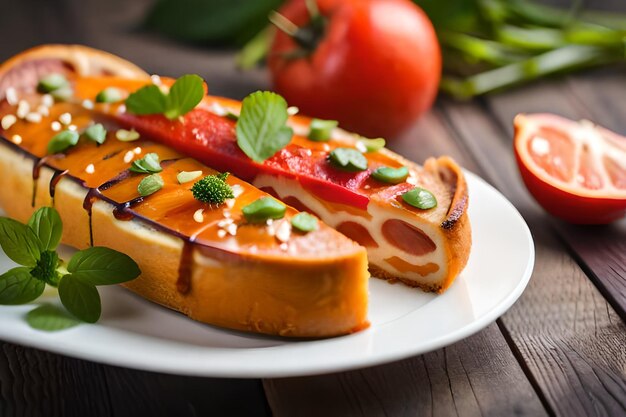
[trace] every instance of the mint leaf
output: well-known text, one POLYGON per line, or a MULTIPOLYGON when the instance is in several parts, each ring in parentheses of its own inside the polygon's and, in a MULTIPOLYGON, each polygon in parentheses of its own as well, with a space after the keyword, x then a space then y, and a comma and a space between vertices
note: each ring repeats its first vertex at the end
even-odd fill
POLYGON ((65 308, 76 317, 86 322, 91 323, 97 322, 101 314, 101 303, 99 294, 95 286, 84 283, 72 275, 66 275, 61 278, 58 289, 61 301, 65 308))
POLYGON ((167 109, 167 96, 162 92, 158 86, 152 84, 143 87, 130 94, 125 101, 126 109, 131 113, 139 115, 160 114, 164 113, 167 109))
POLYGON ((60 242, 62 234, 62 230, 63 226, 62 221, 58 213, 54 208, 48 207, 41 207, 31 217, 28 223, 28 225, 39 239, 42 245, 42 250, 55 250, 60 242))
POLYGON ((154 153, 148 153, 143 158, 134 161, 129 169, 130 171, 138 173, 143 173, 148 174, 161 172, 162 168, 160 164, 160 160, 158 154, 154 153))
POLYGON ((194 74, 188 74, 177 79, 170 89, 168 97, 167 109, 164 114, 168 119, 175 119, 187 113, 196 107, 196 106, 202 99, 204 95, 203 81, 202 78, 194 74))
POLYGON ((145 86, 130 94, 125 102, 126 108, 128 112, 139 115, 162 114, 169 119, 175 119, 191 111, 202 99, 204 95, 203 81, 202 78, 194 74, 189 74, 178 78, 171 87, 168 94, 164 94, 158 86, 154 85, 145 86))
POLYGON ((45 287, 45 283, 31 276, 28 268, 24 267, 17 267, 8 271, 0 276, 0 305, 16 305, 28 303, 39 297, 43 292, 45 287))
POLYGON ((42 247, 41 243, 31 228, 12 219, 4 217, 0 217, 0 245, 8 257, 15 262, 24 266, 34 267, 40 258, 42 247))
POLYGON ((50 304, 44 304, 27 313, 26 318, 27 323, 34 329, 46 331, 58 331, 73 327, 81 323, 81 322, 69 314, 61 308, 50 304))
POLYGON ((129 281, 138 277, 141 272, 138 266, 129 256, 111 249, 103 247, 93 247, 75 253, 71 259, 67 268, 74 278, 86 284, 92 285, 110 285, 117 284, 129 281))
POLYGON ((257 162, 262 162, 272 156, 290 142, 294 131, 285 124, 288 118, 287 103, 279 94, 258 91, 249 95, 243 100, 240 115, 236 125, 237 143, 241 150, 252 159, 257 162))

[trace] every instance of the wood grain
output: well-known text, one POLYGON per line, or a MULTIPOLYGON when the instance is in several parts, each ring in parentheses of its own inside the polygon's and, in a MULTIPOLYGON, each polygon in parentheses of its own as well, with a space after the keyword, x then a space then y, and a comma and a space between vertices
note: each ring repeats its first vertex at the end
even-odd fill
POLYGON ((270 416, 261 383, 257 380, 217 379, 186 377, 147 372, 102 365, 0 342, 0 416, 12 417, 25 416, 67 417, 134 416, 174 416, 189 417, 203 415, 236 416, 270 416))
POLYGON ((276 417, 289 416, 423 416, 539 416, 547 414, 518 365, 496 325, 492 324, 482 332, 449 347, 424 355, 382 366, 337 374, 308 377, 265 380, 264 385, 272 411, 276 417))
POLYGON ((535 204, 524 189, 519 178, 511 149, 511 135, 501 127, 512 122, 512 116, 505 111, 516 108, 525 111, 555 110, 553 99, 561 93, 562 83, 542 84, 489 98, 488 109, 465 103, 447 103, 445 109, 451 124, 468 147, 472 155, 485 170, 486 177, 512 201, 525 217, 535 238, 537 258, 535 270, 529 286, 520 299, 501 320, 502 327, 535 386, 545 399, 550 411, 562 416, 607 415, 623 415, 626 411, 626 329, 616 313, 593 286, 578 265, 566 252, 562 244, 553 234, 552 219, 535 204), (499 122, 494 123, 493 114, 499 122))

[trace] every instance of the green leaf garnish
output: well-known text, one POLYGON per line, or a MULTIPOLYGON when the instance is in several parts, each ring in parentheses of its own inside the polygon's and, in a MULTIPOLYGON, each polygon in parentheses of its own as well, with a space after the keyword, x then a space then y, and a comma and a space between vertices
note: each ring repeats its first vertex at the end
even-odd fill
POLYGON ((61 278, 58 288, 59 296, 64 307, 77 318, 89 323, 94 323, 99 319, 101 312, 101 302, 99 294, 95 286, 85 283, 71 275, 66 275, 61 278))
POLYGON ((240 114, 236 126, 237 143, 239 147, 248 157, 257 162, 262 162, 269 158, 289 143, 293 134, 292 129, 285 124, 288 118, 287 103, 280 95, 270 92, 257 91, 249 95, 243 100, 240 114))
POLYGON ((50 304, 44 304, 27 313, 26 318, 27 323, 34 329, 45 331, 58 331, 73 327, 81 323, 81 322, 61 308, 50 304))
POLYGON ((65 102, 70 100, 74 94, 74 92, 71 87, 67 86, 55 90, 51 92, 50 93, 53 98, 57 101, 65 102))
POLYGON ((336 148, 329 153, 329 162, 336 167, 346 171, 355 172, 367 170, 368 162, 361 152, 351 148, 336 148))
POLYGON ((163 93, 159 87, 155 85, 147 85, 130 94, 125 102, 127 111, 131 113, 139 115, 162 114, 169 119, 175 119, 186 114, 194 108, 202 99, 204 95, 203 81, 202 78, 194 74, 189 74, 178 78, 171 87, 168 94, 163 93))
POLYGON ((62 233, 62 221, 57 211, 50 207, 42 207, 35 211, 29 220, 28 225, 34 232, 42 244, 42 250, 54 251, 61 241, 62 233))
POLYGON ((308 136, 308 139, 313 141, 320 142, 325 142, 331 139, 332 130, 338 126, 338 122, 334 120, 330 120, 312 119, 308 136))
POLYGON ((124 92, 118 88, 114 87, 108 87, 101 91, 96 95, 95 100, 98 103, 114 103, 118 102, 122 100, 124 96, 124 92))
POLYGON ((0 245, 7 256, 12 260, 22 266, 34 267, 40 259, 42 250, 42 245, 39 239, 31 228, 10 218, 0 217, 0 245))
POLYGON ((402 195, 402 199, 408 204, 414 207, 425 210, 433 208, 437 206, 437 201, 434 195, 429 191, 419 187, 416 187, 411 190, 406 192, 402 195))
POLYGON ((370 139, 362 137, 357 140, 357 149, 362 152, 368 153, 377 151, 385 147, 386 143, 385 139, 381 138, 370 139))
POLYGON ((139 195, 143 197, 148 196, 160 190, 164 186, 164 182, 162 178, 159 174, 152 174, 142 179, 137 188, 139 195))
POLYGON ((72 274, 73 279, 81 280, 81 282, 95 286, 120 284, 137 278, 141 272, 135 261, 127 255, 105 247, 93 247, 76 252, 72 257, 67 267, 68 272, 72 274))
POLYGON ((86 128, 83 134, 85 137, 99 144, 103 144, 105 141, 107 132, 103 125, 99 123, 96 123, 86 128))
POLYGON ((55 135, 48 143, 47 148, 48 154, 54 154, 62 152, 73 146, 77 144, 79 140, 79 135, 76 131, 66 130, 55 135))
POLYGON ((199 171, 181 171, 181 172, 177 174, 177 179, 180 184, 186 183, 194 180, 198 178, 202 175, 202 171, 198 170, 199 171))
POLYGON ((39 297, 43 292, 45 287, 45 283, 31 276, 29 268, 25 267, 16 267, 0 275, 0 305, 16 305, 28 303, 39 297))
POLYGON ((371 173, 372 177, 378 181, 386 183, 397 184, 405 181, 409 174, 408 168, 404 166, 395 169, 390 167, 379 167, 371 173))
POLYGON ((134 161, 129 169, 130 171, 138 173, 143 173, 148 174, 161 172, 162 168, 160 164, 160 160, 158 154, 154 153, 148 153, 143 158, 134 161))
POLYGON ((53 73, 45 76, 40 79, 37 85, 37 91, 41 93, 50 93, 65 87, 69 87, 69 82, 65 76, 59 73, 53 73))
POLYGON ((301 212, 294 216, 291 220, 291 225, 296 229, 300 231, 305 233, 317 230, 318 226, 318 219, 314 216, 306 212, 301 212))
POLYGON ((251 223, 256 223, 263 222, 270 219, 280 219, 284 217, 286 210, 286 206, 278 201, 271 197, 262 197, 242 208, 242 212, 246 220, 251 223))
POLYGON ((217 175, 209 175, 196 182, 192 187, 191 190, 195 199, 202 202, 210 204, 222 204, 227 199, 234 198, 234 194, 232 189, 225 181, 229 173, 222 173, 217 175))

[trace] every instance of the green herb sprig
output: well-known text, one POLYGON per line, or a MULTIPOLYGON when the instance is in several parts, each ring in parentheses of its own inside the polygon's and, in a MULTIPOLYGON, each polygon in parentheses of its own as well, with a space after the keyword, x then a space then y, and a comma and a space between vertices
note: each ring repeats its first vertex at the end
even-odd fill
POLYGON ((125 102, 126 108, 128 112, 139 115, 162 114, 170 120, 176 119, 186 114, 195 108, 204 96, 203 79, 196 74, 188 74, 177 79, 166 94, 158 86, 153 84, 142 87, 128 96, 125 102))
POLYGON ((236 126, 237 143, 241 150, 254 161, 262 162, 271 157, 290 142, 294 131, 286 125, 288 118, 286 99, 275 93, 266 91, 257 91, 244 98, 240 114, 236 126))
POLYGON ((101 300, 96 286, 119 284, 136 278, 141 272, 137 264, 127 255, 105 247, 93 247, 76 252, 67 264, 60 259, 56 251, 62 236, 62 221, 57 211, 49 206, 37 209, 26 225, 5 217, 0 217, 0 245, 9 258, 20 265, 0 275, 0 305, 15 305, 29 303, 38 298, 43 292, 46 284, 57 288, 61 303, 70 314, 52 305, 41 305, 26 315, 26 320, 33 328, 51 331, 66 329, 82 322, 95 323, 101 315, 101 300))

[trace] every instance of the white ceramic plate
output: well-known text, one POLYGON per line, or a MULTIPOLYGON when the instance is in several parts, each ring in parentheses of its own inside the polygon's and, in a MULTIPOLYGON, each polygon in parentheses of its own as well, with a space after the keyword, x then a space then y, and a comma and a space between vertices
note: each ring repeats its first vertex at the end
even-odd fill
MULTIPOLYGON (((307 341, 268 337, 226 330, 202 324, 144 300, 121 288, 102 287, 103 311, 101 320, 95 325, 82 325, 55 333, 48 333, 30 329, 23 317, 34 306, 0 307, 0 339, 57 353, 112 365, 178 374, 221 377, 281 377, 327 373, 381 364, 434 350, 462 339, 482 329, 501 315, 516 301, 529 281, 534 263, 534 246, 528 227, 516 209, 497 191, 477 176, 467 173, 470 195, 470 216, 473 232, 473 246, 468 266, 444 295, 427 294, 398 284, 392 285, 377 279, 370 279, 370 329, 354 334, 330 339, 307 341)), ((14 266, 0 251, 0 272, 14 266)))

